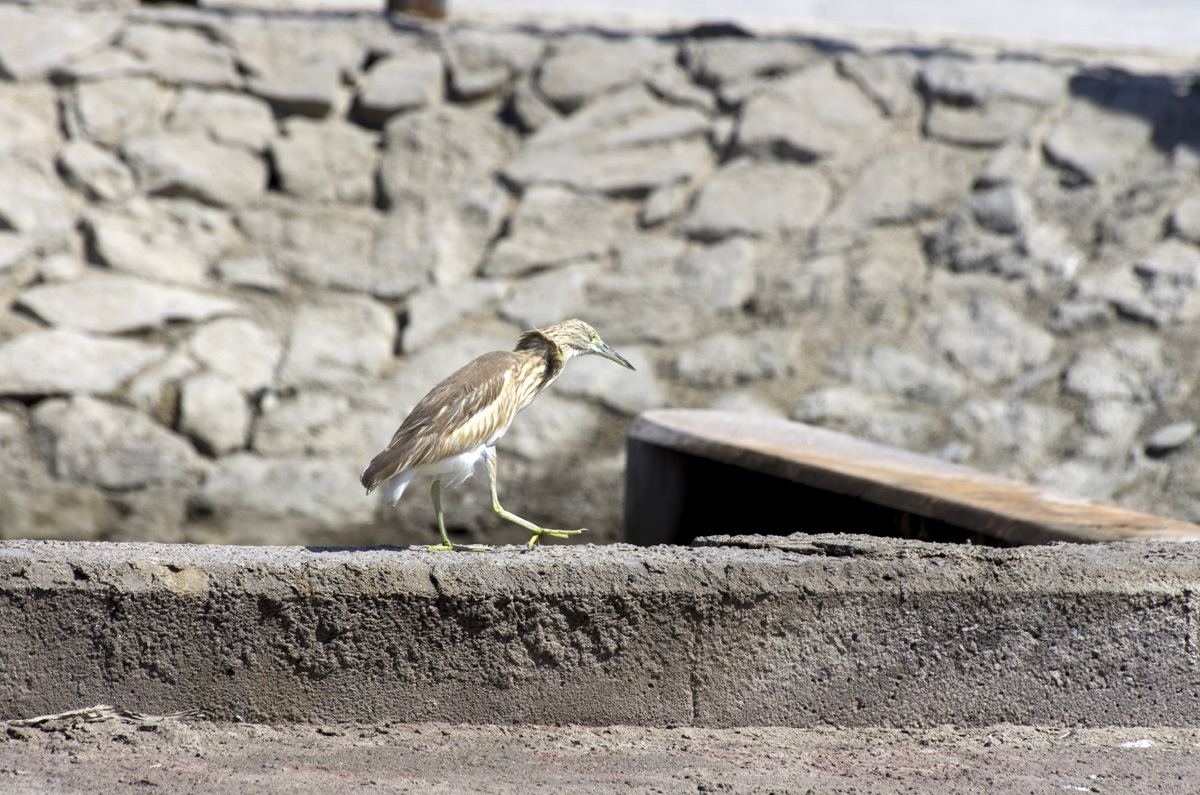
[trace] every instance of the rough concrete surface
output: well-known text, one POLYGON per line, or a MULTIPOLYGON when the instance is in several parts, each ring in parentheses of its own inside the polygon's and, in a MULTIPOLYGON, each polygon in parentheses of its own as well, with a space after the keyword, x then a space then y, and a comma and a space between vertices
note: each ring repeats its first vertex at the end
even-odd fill
POLYGON ((210 722, 206 720, 123 716, 90 710, 34 723, 8 724, 0 739, 0 789, 8 793, 110 793, 136 791, 227 793, 321 792, 526 793, 532 790, 561 793, 795 793, 1021 793, 1025 795, 1060 795, 1064 792, 1123 793, 1185 793, 1200 790, 1200 730, 1164 728, 1081 729, 1000 725, 968 730, 945 726, 924 730, 750 728, 746 729, 544 726, 461 726, 446 724, 397 724, 272 726, 210 722))
POLYGON ((269 722, 421 721, 610 725, 925 727, 1009 723, 1081 726, 1200 725, 1195 592, 1200 582, 1200 549, 1180 544, 1061 545, 1000 549, 854 536, 712 538, 701 547, 562 546, 484 554, 447 554, 408 549, 344 549, 40 542, 0 543, 0 719, 26 718, 101 703, 155 715, 198 709, 212 719, 269 722))

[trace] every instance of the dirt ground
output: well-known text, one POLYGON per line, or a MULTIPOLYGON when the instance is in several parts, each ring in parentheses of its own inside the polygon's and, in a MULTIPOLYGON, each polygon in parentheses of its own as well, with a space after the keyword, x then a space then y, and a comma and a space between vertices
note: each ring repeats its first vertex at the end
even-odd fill
POLYGON ((527 793, 532 789, 557 793, 1032 793, 1200 793, 1200 728, 1078 729, 1005 725, 966 729, 945 726, 927 730, 746 728, 738 729, 615 727, 471 726, 441 724, 311 725, 274 726, 214 723, 194 716, 151 717, 98 708, 4 724, 0 744, 0 791, 7 793, 110 793, 136 791, 227 793, 318 792, 527 793))

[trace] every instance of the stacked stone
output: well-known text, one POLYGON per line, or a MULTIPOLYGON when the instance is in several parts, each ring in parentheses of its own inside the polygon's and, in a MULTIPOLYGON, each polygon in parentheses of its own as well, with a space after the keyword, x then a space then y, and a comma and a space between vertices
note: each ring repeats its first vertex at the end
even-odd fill
MULTIPOLYGON (((1045 58, 862 50, 797 38, 753 38, 731 29, 700 29, 686 35, 402 24, 373 14, 318 17, 84 4, 76 9, 0 6, 0 375, 0 536, 292 543, 428 541, 429 503, 413 494, 395 511, 362 494, 356 475, 426 389, 475 354, 511 346, 520 330, 581 315, 640 368, 636 376, 600 361, 581 360, 519 419, 500 447, 508 507, 551 526, 591 526, 593 542, 617 539, 622 515, 623 427, 641 409, 671 405, 766 411, 1191 520, 1200 519, 1191 394, 1198 370, 1189 352, 1200 329, 1200 170, 1197 101, 1185 82, 1045 58)), ((463 487, 448 499, 447 517, 472 540, 518 540, 492 518, 484 487, 463 487)))

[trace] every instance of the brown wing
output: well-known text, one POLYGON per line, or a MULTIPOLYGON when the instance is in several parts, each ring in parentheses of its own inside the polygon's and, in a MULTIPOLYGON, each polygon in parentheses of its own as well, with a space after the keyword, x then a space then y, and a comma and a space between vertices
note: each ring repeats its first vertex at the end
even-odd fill
POLYGON ((511 385, 519 369, 520 358, 512 352, 497 351, 478 357, 436 385, 413 409, 397 430, 388 446, 374 458, 363 472, 360 479, 369 492, 385 480, 404 470, 451 457, 469 451, 507 427, 517 408, 511 385))

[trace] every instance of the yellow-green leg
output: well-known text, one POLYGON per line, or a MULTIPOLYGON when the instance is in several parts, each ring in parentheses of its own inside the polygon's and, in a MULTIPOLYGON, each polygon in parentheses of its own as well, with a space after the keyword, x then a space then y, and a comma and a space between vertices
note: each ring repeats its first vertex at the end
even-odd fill
POLYGON ((531 549, 536 545, 543 534, 561 538, 567 538, 571 535, 581 534, 584 530, 560 530, 543 528, 508 511, 501 506, 498 499, 497 484, 497 459, 494 447, 485 447, 484 453, 489 477, 492 506, 493 510, 501 517, 519 525, 528 530, 533 534, 530 540, 526 545, 526 549, 531 549))
POLYGON ((431 487, 431 495, 435 510, 438 526, 442 540, 442 544, 428 547, 428 551, 488 551, 492 548, 482 545, 465 545, 452 543, 449 539, 445 528, 441 500, 441 488, 440 479, 435 479, 431 487))

